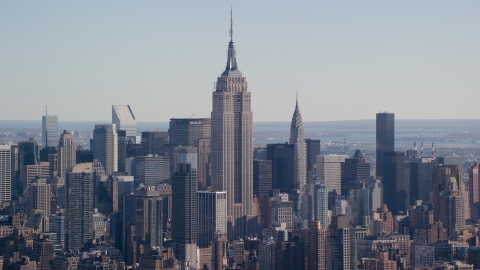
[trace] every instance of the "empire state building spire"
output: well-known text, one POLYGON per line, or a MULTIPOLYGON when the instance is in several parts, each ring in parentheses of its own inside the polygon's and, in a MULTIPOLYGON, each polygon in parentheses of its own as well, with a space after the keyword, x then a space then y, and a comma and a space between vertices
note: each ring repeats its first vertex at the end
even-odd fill
POLYGON ((233 14, 231 9, 230 29, 229 32, 230 37, 230 41, 228 46, 228 50, 226 68, 224 72, 222 74, 223 77, 241 77, 242 73, 238 70, 236 59, 236 53, 235 46, 233 40, 233 14))

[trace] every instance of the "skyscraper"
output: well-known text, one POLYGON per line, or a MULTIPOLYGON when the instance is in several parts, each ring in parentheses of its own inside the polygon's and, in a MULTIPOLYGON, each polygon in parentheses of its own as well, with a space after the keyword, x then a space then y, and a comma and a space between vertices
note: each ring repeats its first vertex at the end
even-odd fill
POLYGON ((60 140, 58 146, 58 160, 59 164, 58 167, 58 177, 65 179, 67 173, 72 166, 76 165, 76 150, 75 145, 74 138, 72 133, 65 130, 60 136, 60 140))
POLYGON ((135 183, 137 187, 140 182, 147 186, 155 186, 159 184, 167 182, 170 178, 170 160, 168 157, 160 156, 142 156, 136 158, 135 175, 135 183))
POLYGON ((312 221, 310 224, 310 229, 308 232, 308 237, 304 240, 306 241, 305 246, 306 269, 311 269, 326 270, 326 259, 327 243, 328 231, 323 227, 321 223, 317 221, 312 221))
POLYGON ((126 131, 124 130, 118 130, 117 133, 117 151, 118 167, 118 171, 121 172, 126 172, 126 168, 127 142, 127 138, 126 131))
POLYGON ((36 141, 31 137, 30 140, 21 142, 18 143, 18 171, 16 174, 16 182, 14 185, 14 190, 20 195, 27 186, 27 183, 23 181, 26 177, 26 165, 33 165, 37 164, 38 160, 38 146, 36 141))
POLYGON ((409 199, 408 194, 409 184, 405 180, 405 152, 395 151, 393 152, 382 152, 383 166, 383 176, 382 181, 384 189, 383 193, 384 197, 383 201, 388 207, 392 213, 397 214, 398 211, 403 211, 407 209, 409 204, 409 199))
POLYGON ((317 179, 320 179, 326 186, 329 192, 335 190, 338 195, 341 191, 341 164, 349 157, 346 155, 321 155, 317 157, 317 179))
POLYGON ((306 144, 304 138, 304 131, 303 124, 298 104, 298 99, 297 97, 296 105, 292 119, 290 129, 290 144, 294 144, 294 185, 295 189, 303 189, 305 186, 307 181, 306 172, 307 168, 306 165, 307 157, 306 148, 306 144))
POLYGON ((316 171, 316 156, 320 154, 320 150, 321 144, 320 140, 314 139, 305 139, 306 147, 306 153, 307 155, 306 159, 307 175, 307 184, 312 182, 315 178, 314 179, 314 175, 316 171))
POLYGON ((168 132, 154 131, 146 131, 141 133, 141 143, 142 155, 146 156, 148 155, 152 155, 165 156, 168 146, 169 136, 168 132))
POLYGON ((329 228, 329 235, 327 245, 327 252, 326 256, 327 260, 326 264, 328 269, 356 269, 356 241, 355 228, 350 227, 349 222, 349 216, 332 216, 331 226, 329 228))
POLYGON ((28 189, 28 200, 29 208, 27 213, 30 217, 34 217, 37 212, 44 216, 48 218, 50 216, 51 200, 51 185, 46 183, 46 179, 37 178, 34 182, 28 189))
POLYGON ((11 145, 0 145, 0 202, 7 202, 11 200, 11 184, 12 177, 11 179, 12 174, 11 169, 12 169, 11 162, 11 145))
POLYGON ((169 142, 170 146, 174 148, 178 146, 194 146, 195 142, 196 141, 202 138, 210 138, 211 130, 211 119, 207 118, 171 118, 170 120, 168 133, 169 137, 169 142))
POLYGON ((115 124, 96 124, 93 133, 93 142, 91 146, 93 153, 93 158, 101 162, 105 170, 105 174, 109 175, 114 172, 118 171, 118 153, 117 149, 118 145, 117 129, 115 124))
POLYGON ((366 162, 361 151, 357 150, 352 158, 346 158, 344 163, 341 164, 341 181, 342 195, 348 195, 348 188, 350 182, 361 182, 365 184, 370 184, 370 163, 366 162))
POLYGON ((383 153, 395 151, 394 140, 395 136, 394 131, 394 113, 377 113, 376 116, 376 177, 383 177, 383 153))
POLYGON ((207 248, 214 240, 214 233, 226 233, 227 229, 226 212, 227 195, 225 191, 220 192, 210 191, 199 191, 197 194, 198 234, 198 244, 199 248, 207 248))
POLYGON ((172 205, 176 206, 172 210, 172 241, 176 258, 181 261, 186 262, 190 262, 191 265, 196 266, 197 261, 196 257, 197 249, 197 180, 196 171, 189 163, 183 163, 178 165, 178 169, 174 174, 172 178, 172 205))
POLYGON ((65 228, 66 232, 65 239, 66 250, 74 250, 83 248, 84 245, 93 239, 93 167, 92 163, 84 163, 73 166, 67 174, 66 183, 66 198, 67 196, 65 211, 65 228))
POLYGON ((212 189, 216 191, 227 191, 227 201, 228 237, 233 238, 247 235, 247 223, 253 214, 253 160, 251 94, 247 88, 247 81, 238 68, 236 60, 236 53, 233 38, 232 22, 231 20, 230 38, 226 68, 222 75, 217 79, 216 88, 212 95, 211 134, 212 189))
POLYGON ((47 147, 56 147, 58 142, 58 116, 51 116, 46 113, 46 115, 42 117, 42 144, 44 148, 47 147))
POLYGON ((137 129, 137 121, 129 105, 112 105, 112 122, 115 126, 117 130, 125 130, 127 138, 136 141, 137 129))
POLYGON ((267 144, 267 160, 271 160, 272 164, 272 186, 274 189, 278 189, 282 192, 290 193, 293 188, 294 190, 294 152, 295 148, 293 144, 282 143, 280 144, 267 144))
POLYGON ((254 195, 258 197, 261 203, 263 199, 267 198, 271 196, 272 190, 272 160, 254 160, 253 169, 254 195))

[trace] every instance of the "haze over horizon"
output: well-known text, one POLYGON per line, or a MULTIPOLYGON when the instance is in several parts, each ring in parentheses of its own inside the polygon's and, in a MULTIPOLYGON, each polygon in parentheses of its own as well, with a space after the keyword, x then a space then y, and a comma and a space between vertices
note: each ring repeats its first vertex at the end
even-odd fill
POLYGON ((476 119, 478 114, 475 96, 480 84, 480 36, 470 34, 480 31, 480 1, 451 2, 445 1, 399 2, 364 1, 360 2, 280 2, 270 3, 224 1, 178 2, 143 2, 85 1, 80 3, 56 1, 46 2, 19 2, 5 1, 0 3, 0 32, 3 38, 0 44, 0 95, 9 100, 0 106, 0 120, 22 120, 41 119, 47 104, 50 115, 58 115, 61 121, 99 121, 91 119, 110 119, 112 104, 129 104, 140 122, 166 122, 170 118, 210 117, 213 84, 225 67, 230 10, 233 4, 233 39, 236 45, 238 65, 246 78, 252 95, 253 117, 254 122, 289 122, 295 106, 295 88, 299 89, 299 105, 304 122, 373 119, 379 110, 393 112, 397 119, 476 119))

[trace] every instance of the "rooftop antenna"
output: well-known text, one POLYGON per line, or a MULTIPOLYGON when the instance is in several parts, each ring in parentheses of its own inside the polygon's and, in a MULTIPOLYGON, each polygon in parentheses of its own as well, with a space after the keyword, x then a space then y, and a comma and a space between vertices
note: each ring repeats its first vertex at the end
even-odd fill
POLYGON ((231 14, 230 25, 230 29, 229 33, 231 40, 229 41, 233 41, 233 8, 231 5, 231 14))
POLYGON ((47 116, 48 115, 47 110, 47 104, 45 107, 45 115, 47 116))

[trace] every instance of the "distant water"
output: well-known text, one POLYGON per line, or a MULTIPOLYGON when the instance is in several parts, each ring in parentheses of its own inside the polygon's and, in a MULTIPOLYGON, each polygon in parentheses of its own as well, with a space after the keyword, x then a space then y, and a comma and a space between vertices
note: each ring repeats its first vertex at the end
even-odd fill
MULTIPOLYGON (((422 140, 425 144, 425 147, 429 147, 431 142, 435 142, 436 146, 449 146, 453 145, 470 146, 480 146, 476 138, 480 138, 480 119, 438 120, 408 120, 400 119, 395 121, 395 132, 396 148, 401 149, 412 148, 414 140, 419 147, 422 140), (472 140, 456 140, 455 138, 465 138, 465 134, 472 135, 472 140)), ((314 122, 304 122, 305 138, 320 139, 324 142, 331 142, 337 144, 341 144, 345 138, 349 144, 355 144, 370 145, 375 144, 375 119, 367 120, 326 121, 314 122)), ((271 143, 279 143, 288 141, 289 134, 290 122, 254 122, 253 126, 254 132, 254 144, 259 145, 271 143)), ((41 130, 41 120, 16 121, 12 120, 0 120, 0 129, 22 129, 41 130)), ((110 123, 107 121, 90 121, 86 122, 64 121, 59 121, 59 130, 70 130, 86 132, 91 132, 95 124, 110 123)), ((168 131, 169 122, 139 122, 138 127, 139 131, 168 131)))

